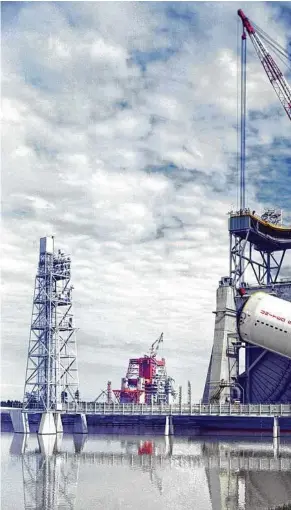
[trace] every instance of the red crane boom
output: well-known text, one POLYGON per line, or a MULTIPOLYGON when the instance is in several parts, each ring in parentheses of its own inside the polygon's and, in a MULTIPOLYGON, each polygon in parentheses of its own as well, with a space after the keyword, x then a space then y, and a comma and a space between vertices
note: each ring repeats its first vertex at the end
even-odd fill
POLYGON ((254 46, 260 60, 271 83, 280 101, 290 120, 291 120, 291 89, 275 61, 270 54, 248 18, 245 15, 243 11, 239 8, 238 14, 242 21, 244 29, 246 30, 254 46))

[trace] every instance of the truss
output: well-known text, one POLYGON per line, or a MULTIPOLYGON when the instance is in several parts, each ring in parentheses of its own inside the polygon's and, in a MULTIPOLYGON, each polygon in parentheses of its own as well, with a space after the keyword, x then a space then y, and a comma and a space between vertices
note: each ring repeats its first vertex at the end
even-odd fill
POLYGON ((256 284, 261 285, 277 284, 286 251, 285 249, 279 252, 265 252, 260 250, 256 250, 254 244, 248 241, 248 234, 244 240, 235 235, 231 234, 230 243, 230 273, 234 287, 241 286, 246 280, 246 274, 252 273, 256 284))
POLYGON ((35 286, 31 324, 23 404, 24 408, 36 408, 48 411, 60 409, 63 402, 66 402, 79 399, 79 390, 75 328, 73 323, 72 302, 71 267, 71 259, 62 252, 54 253, 54 238, 41 238, 40 243, 40 251, 38 269, 35 281, 35 286))

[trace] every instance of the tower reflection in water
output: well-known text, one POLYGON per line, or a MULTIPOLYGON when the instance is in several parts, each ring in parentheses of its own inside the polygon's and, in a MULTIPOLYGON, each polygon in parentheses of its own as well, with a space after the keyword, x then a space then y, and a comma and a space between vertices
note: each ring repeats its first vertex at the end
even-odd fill
MULTIPOLYGON (((22 462, 23 485, 25 510, 73 510, 75 507, 79 471, 80 459, 78 455, 69 455, 61 452, 62 435, 38 436, 38 442, 39 446, 37 449, 28 451, 28 437, 20 434, 15 434, 11 443, 10 453, 16 455, 21 455, 22 462)), ((76 439, 75 451, 81 451, 87 436, 82 436, 76 439)))
POLYGON ((272 443, 243 443, 200 441, 187 441, 170 437, 144 441, 136 437, 132 438, 111 437, 107 438, 96 436, 88 442, 84 452, 87 436, 81 435, 74 436, 74 452, 62 449, 62 436, 38 436, 38 448, 29 450, 30 438, 22 435, 14 435, 9 453, 18 457, 22 462, 25 510, 74 510, 76 503, 77 489, 82 492, 82 487, 78 486, 78 480, 80 464, 129 467, 147 474, 156 490, 163 495, 163 472, 173 467, 192 470, 203 467, 205 470, 212 510, 245 510, 273 508, 291 502, 291 445, 284 445, 279 448, 277 443, 273 448, 272 443), (195 453, 189 453, 193 444, 195 453))

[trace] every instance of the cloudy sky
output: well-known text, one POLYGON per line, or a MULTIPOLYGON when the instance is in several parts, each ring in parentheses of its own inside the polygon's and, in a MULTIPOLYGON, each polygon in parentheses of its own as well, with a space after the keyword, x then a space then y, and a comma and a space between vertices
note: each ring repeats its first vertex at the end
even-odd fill
MULTIPOLYGON (((95 398, 110 378, 116 388, 127 367, 128 357, 145 354, 154 340, 164 331, 164 343, 160 353, 167 358, 168 373, 186 389, 187 379, 191 380, 195 400, 201 398, 212 344, 216 287, 221 276, 228 274, 228 247, 227 212, 237 205, 237 47, 241 29, 236 10, 241 6, 250 18, 286 48, 291 38, 291 4, 276 2, 208 3, 54 2, 3 2, 2 6, 2 99, 3 121, 2 146, 2 365, 3 397, 22 397, 39 241, 42 236, 55 235, 57 245, 73 256, 74 305, 76 318, 81 392, 84 398, 95 398)), ((269 205, 284 208, 286 221, 290 221, 290 122, 279 103, 249 40, 248 49, 248 125, 247 202, 259 212, 269 205)))

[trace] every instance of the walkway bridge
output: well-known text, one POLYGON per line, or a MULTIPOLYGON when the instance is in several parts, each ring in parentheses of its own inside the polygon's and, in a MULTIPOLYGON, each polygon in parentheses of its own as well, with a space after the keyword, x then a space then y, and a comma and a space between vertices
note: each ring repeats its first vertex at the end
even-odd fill
MULTIPOLYGON (((118 416, 122 415, 131 416, 220 416, 228 417, 230 416, 247 417, 276 417, 291 417, 291 404, 249 404, 245 405, 241 404, 196 404, 192 405, 184 404, 163 405, 127 404, 114 404, 86 402, 80 403, 72 403, 64 404, 52 412, 63 415, 68 414, 74 415, 78 414, 108 416, 118 416)), ((28 414, 43 413, 42 409, 35 405, 23 411, 28 414)), ((14 410, 21 410, 20 406, 15 407, 1 407, 1 412, 11 412, 14 410)))
POLYGON ((162 405, 124 404, 103 404, 91 402, 63 404, 60 408, 46 413, 37 407, 23 410, 19 408, 1 408, 2 413, 9 413, 11 418, 14 432, 26 434, 30 432, 30 424, 38 422, 38 416, 34 419, 32 415, 41 415, 38 432, 44 418, 49 425, 43 433, 52 434, 63 431, 63 426, 73 426, 74 433, 86 434, 88 430, 88 425, 101 426, 133 427, 134 425, 145 427, 164 427, 165 436, 171 435, 187 428, 195 435, 201 434, 204 430, 227 430, 231 431, 244 429, 246 433, 252 430, 264 432, 270 431, 273 424, 273 436, 277 438, 280 434, 280 427, 283 433, 291 430, 291 404, 256 404, 240 405, 230 404, 162 405), (93 416, 100 418, 94 421, 93 416))

